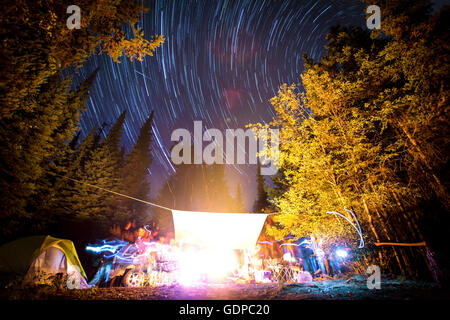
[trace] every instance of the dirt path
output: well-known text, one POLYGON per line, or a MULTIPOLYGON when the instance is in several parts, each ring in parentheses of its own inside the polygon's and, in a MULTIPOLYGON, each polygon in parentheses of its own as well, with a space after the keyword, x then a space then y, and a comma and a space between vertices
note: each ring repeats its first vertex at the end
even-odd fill
POLYGON ((172 299, 183 300, 211 300, 215 299, 236 300, 365 300, 398 300, 431 299, 450 299, 450 292, 439 288, 432 283, 425 282, 388 280, 382 281, 381 289, 368 289, 364 280, 346 279, 315 282, 305 285, 294 284, 290 285, 264 284, 250 284, 216 285, 211 284, 194 287, 170 286, 134 288, 99 288, 83 290, 45 290, 39 289, 15 290, 9 293, 4 292, 3 299, 70 299, 93 300, 168 300, 172 299))

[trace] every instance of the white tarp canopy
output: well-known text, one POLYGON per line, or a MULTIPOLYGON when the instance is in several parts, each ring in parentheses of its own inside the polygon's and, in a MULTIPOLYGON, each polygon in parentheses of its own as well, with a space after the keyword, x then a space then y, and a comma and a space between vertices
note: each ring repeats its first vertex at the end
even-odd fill
POLYGON ((179 242, 210 248, 243 249, 249 249, 254 248, 268 214, 242 213, 223 213, 186 211, 172 210, 176 241, 179 242))

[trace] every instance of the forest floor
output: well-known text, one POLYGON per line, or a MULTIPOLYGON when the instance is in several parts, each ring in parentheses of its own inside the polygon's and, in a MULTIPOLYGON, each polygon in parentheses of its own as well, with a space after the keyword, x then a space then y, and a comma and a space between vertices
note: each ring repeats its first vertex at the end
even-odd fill
POLYGON ((288 284, 284 285, 274 284, 249 284, 215 285, 211 284, 192 287, 184 287, 176 285, 169 286, 131 288, 120 287, 114 288, 98 288, 79 290, 57 289, 37 287, 24 289, 17 288, 0 291, 0 299, 15 300, 62 300, 70 299, 83 300, 214 300, 218 299, 227 300, 423 300, 450 299, 450 291, 442 289, 433 283, 428 282, 393 279, 382 279, 381 289, 368 289, 365 277, 355 276, 350 278, 319 281, 315 281, 309 284, 288 284))

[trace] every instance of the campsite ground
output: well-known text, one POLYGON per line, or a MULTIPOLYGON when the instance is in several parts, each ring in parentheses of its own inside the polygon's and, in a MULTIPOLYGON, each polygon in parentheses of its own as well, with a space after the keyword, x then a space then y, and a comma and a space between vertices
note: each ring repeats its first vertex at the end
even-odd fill
POLYGON ((381 289, 368 289, 364 278, 356 276, 348 279, 339 279, 324 281, 319 281, 306 285, 249 284, 217 285, 206 285, 187 288, 179 286, 146 287, 140 288, 99 288, 83 290, 71 290, 34 288, 25 290, 15 289, 3 291, 1 295, 2 299, 70 299, 93 300, 168 300, 172 299, 203 300, 217 299, 236 300, 266 300, 270 299, 281 300, 397 300, 450 299, 450 291, 441 289, 434 284, 429 282, 410 281, 392 278, 384 279, 381 285, 381 289))

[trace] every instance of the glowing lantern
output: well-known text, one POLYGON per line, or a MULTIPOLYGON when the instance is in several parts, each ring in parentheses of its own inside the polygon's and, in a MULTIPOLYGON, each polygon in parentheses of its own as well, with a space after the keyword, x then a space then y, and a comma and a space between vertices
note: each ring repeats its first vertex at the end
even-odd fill
POLYGON ((336 249, 336 255, 341 258, 346 258, 348 255, 347 251, 342 249, 338 249, 337 251, 336 249))

